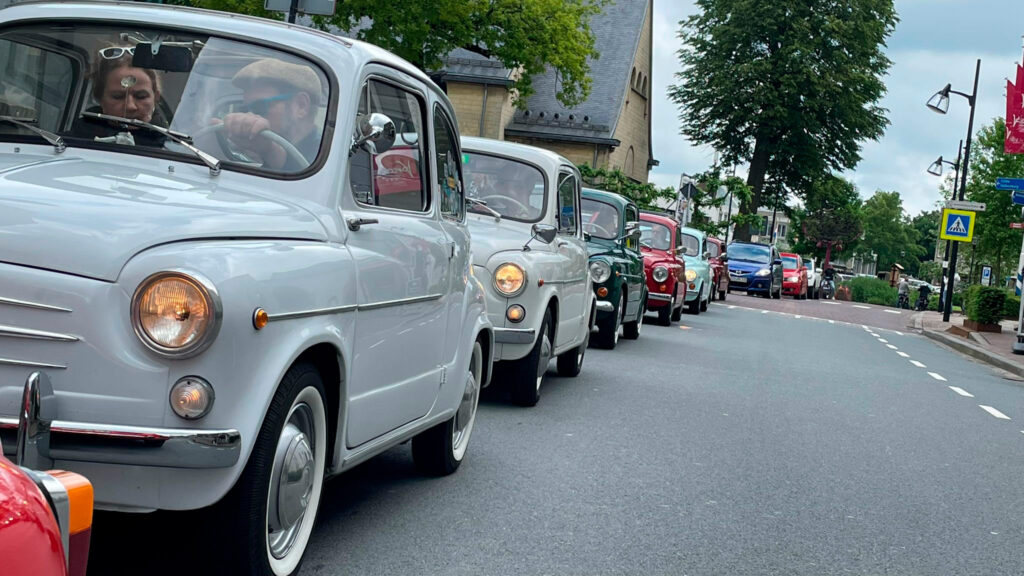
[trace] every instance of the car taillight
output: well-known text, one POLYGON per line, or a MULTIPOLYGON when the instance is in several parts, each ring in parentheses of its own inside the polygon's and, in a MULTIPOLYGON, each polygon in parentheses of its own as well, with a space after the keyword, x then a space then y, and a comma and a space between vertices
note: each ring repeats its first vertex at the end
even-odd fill
MULTIPOLYGON (((94 503, 93 486, 84 476, 71 472, 54 470, 47 472, 64 486, 67 493, 69 508, 69 513, 67 521, 68 547, 67 554, 68 576, 85 576, 89 554, 94 503)), ((62 525, 62 534, 65 529, 62 525)))

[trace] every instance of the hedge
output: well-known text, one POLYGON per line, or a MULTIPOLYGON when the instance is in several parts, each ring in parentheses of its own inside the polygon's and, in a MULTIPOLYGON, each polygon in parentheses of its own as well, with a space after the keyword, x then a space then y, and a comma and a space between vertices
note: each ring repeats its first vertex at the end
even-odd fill
POLYGON ((1003 309, 1003 317, 1009 319, 1017 320, 1020 309, 1020 297, 1013 292, 1006 292, 1006 297, 1003 309))
POLYGON ((894 306, 897 304, 898 296, 898 290, 890 286, 887 281, 875 278, 857 277, 842 284, 849 287, 852 301, 877 305, 894 306))
POLYGON ((1006 298, 1006 292, 1001 288, 973 285, 966 290, 964 298, 966 303, 966 315, 968 319, 981 324, 998 324, 1003 317, 1006 298))

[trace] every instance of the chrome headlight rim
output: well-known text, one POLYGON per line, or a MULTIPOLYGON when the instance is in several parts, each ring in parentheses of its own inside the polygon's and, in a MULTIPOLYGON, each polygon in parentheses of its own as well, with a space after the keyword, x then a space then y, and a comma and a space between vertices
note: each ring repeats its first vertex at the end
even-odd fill
POLYGON ((212 282, 203 275, 190 271, 179 269, 172 269, 151 274, 138 284, 131 301, 131 319, 133 330, 142 343, 153 352, 163 357, 173 359, 184 359, 194 357, 207 349, 215 339, 219 331, 223 314, 222 303, 218 292, 212 282), (142 296, 151 285, 161 280, 172 277, 188 282, 198 289, 203 296, 209 309, 213 311, 213 319, 202 335, 194 342, 186 346, 178 348, 167 347, 153 340, 142 327, 139 302, 142 296))
POLYGON ((610 264, 602 259, 591 260, 588 266, 592 277, 592 282, 595 284, 602 284, 611 278, 612 272, 610 264), (600 269, 601 275, 594 274, 594 267, 596 266, 600 269))
POLYGON ((497 292, 502 296, 508 298, 513 298, 523 293, 527 287, 528 281, 528 276, 524 267, 516 262, 506 261, 494 268, 494 272, 492 275, 492 285, 497 292), (506 266, 512 266, 518 269, 522 275, 523 279, 522 283, 516 291, 510 292, 506 292, 501 289, 498 284, 498 271, 506 266))
POLYGON ((659 283, 664 282, 668 279, 669 275, 667 267, 662 265, 656 265, 652 270, 652 278, 654 281, 659 283))

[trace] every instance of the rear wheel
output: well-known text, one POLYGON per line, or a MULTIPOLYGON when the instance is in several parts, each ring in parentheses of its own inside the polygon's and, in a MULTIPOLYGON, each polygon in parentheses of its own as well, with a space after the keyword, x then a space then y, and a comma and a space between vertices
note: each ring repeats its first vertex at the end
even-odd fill
POLYGON ((516 361, 505 371, 505 377, 509 379, 512 387, 512 401, 520 406, 531 407, 536 405, 540 397, 540 386, 552 355, 552 343, 550 335, 550 328, 552 321, 551 311, 547 310, 544 315, 543 321, 534 346, 526 357, 516 361))
POLYGON ((433 476, 443 476, 455 472, 463 460, 474 424, 478 406, 483 366, 483 354, 480 342, 475 342, 468 369, 465 378, 465 385, 458 409, 452 418, 429 429, 414 437, 412 441, 412 450, 415 466, 424 473, 433 476))
POLYGON ((600 348, 609 349, 614 349, 618 341, 622 317, 624 313, 624 295, 620 294, 619 302, 614 314, 609 318, 607 317, 597 322, 599 331, 596 336, 595 342, 600 348))

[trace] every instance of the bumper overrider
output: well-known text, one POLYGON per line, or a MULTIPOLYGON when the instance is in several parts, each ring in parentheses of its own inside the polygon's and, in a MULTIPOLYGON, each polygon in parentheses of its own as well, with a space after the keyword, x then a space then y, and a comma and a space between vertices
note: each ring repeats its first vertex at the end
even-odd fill
POLYGON ((238 462, 241 452, 241 434, 235 429, 191 429, 143 427, 57 420, 57 400, 46 372, 33 372, 26 380, 18 419, 0 418, 0 435, 18 436, 15 443, 4 437, 5 452, 16 454, 23 466, 39 469, 52 468, 55 460, 194 469, 232 467, 238 462))

